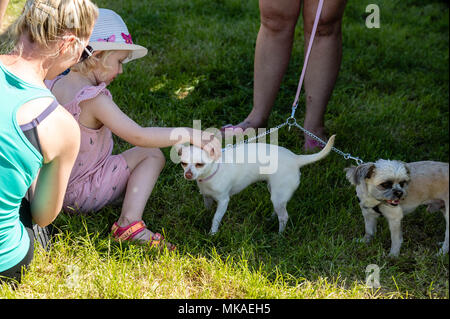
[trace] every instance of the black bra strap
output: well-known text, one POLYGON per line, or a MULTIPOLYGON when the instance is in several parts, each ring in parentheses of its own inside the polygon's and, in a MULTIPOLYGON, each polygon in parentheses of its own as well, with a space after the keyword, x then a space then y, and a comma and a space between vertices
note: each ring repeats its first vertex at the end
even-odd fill
POLYGON ((42 156, 42 151, 37 131, 37 125, 45 119, 50 113, 54 111, 59 104, 55 99, 41 114, 32 121, 26 124, 20 126, 24 134, 30 142, 39 152, 42 156))
POLYGON ((31 129, 23 132, 24 134, 32 145, 38 150, 41 155, 42 155, 42 151, 37 132, 37 129, 38 128, 34 127, 31 129))

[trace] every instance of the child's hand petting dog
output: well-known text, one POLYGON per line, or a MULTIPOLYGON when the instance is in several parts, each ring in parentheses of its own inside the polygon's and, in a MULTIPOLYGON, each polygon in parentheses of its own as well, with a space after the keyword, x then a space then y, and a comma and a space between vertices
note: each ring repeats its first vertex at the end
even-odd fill
POLYGON ((214 133, 206 131, 201 131, 195 130, 193 135, 192 144, 204 150, 210 158, 214 160, 218 160, 221 156, 222 150, 221 145, 221 141, 216 137, 214 133), (195 133, 202 138, 195 138, 195 133))

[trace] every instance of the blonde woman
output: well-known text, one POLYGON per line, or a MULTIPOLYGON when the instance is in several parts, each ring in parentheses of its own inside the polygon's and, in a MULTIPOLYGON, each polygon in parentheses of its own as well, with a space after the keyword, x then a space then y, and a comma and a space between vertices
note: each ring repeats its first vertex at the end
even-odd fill
POLYGON ((32 259, 34 242, 31 226, 31 218, 39 225, 43 227, 51 223, 60 212, 69 177, 79 149, 80 141, 79 127, 70 113, 60 106, 53 95, 44 84, 44 79, 52 79, 79 60, 91 34, 98 14, 98 8, 89 0, 52 0, 34 1, 28 0, 20 16, 13 26, 14 49, 8 54, 0 55, 0 234, 0 276, 20 281, 22 268, 28 266, 32 259), (37 178, 34 191, 28 201, 23 200, 32 183, 37 178))

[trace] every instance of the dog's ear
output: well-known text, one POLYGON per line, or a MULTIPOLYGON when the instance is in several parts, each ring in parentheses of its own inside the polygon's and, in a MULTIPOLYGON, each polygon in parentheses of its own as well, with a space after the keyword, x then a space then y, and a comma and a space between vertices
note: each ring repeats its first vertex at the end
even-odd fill
POLYGON ((405 168, 408 176, 409 179, 410 177, 410 170, 407 164, 405 164, 405 168))
POLYGON ((345 174, 346 172, 346 177, 352 185, 355 185, 354 180, 354 175, 356 170, 356 166, 350 166, 352 167, 344 168, 345 174))
POLYGON ((182 155, 182 147, 185 145, 181 144, 178 144, 174 145, 176 151, 179 157, 180 156, 182 155))
POLYGON ((352 185, 356 185, 360 184, 363 179, 369 178, 373 175, 375 168, 375 167, 374 163, 366 163, 356 167, 354 166, 349 167, 344 169, 346 173, 346 177, 350 182, 352 185))

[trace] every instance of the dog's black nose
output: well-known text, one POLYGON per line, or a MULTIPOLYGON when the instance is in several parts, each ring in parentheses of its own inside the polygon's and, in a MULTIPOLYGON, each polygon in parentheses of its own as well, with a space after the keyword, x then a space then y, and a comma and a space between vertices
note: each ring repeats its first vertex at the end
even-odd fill
POLYGON ((393 191, 394 197, 395 195, 398 199, 399 198, 403 195, 403 191, 399 190, 395 190, 393 191))

